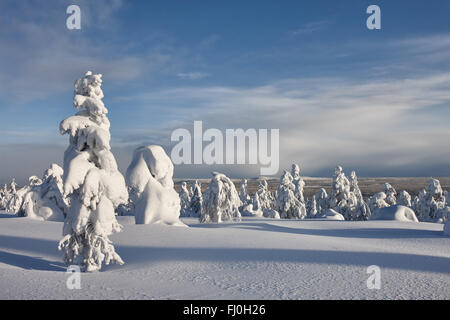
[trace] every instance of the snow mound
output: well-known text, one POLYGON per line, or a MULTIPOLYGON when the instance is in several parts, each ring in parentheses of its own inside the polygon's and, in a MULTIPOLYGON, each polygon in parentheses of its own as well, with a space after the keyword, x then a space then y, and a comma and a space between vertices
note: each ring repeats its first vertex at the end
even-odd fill
POLYGON ((444 225, 444 230, 443 228, 444 235, 450 236, 450 220, 448 220, 444 225))
POLYGON ((371 220, 391 220, 402 221, 419 222, 413 210, 405 206, 401 205, 394 205, 388 207, 380 208, 374 211, 371 217, 371 220))
POLYGON ((345 220, 344 216, 333 209, 328 209, 325 214, 322 218, 324 218, 328 220, 332 220, 343 221, 345 220))
POLYGON ((180 226, 186 226, 179 220, 180 212, 180 199, 178 194, 175 190, 173 180, 172 181, 174 167, 170 159, 161 146, 155 145, 149 145, 137 148, 134 152, 132 161, 126 172, 126 180, 130 190, 130 199, 134 206, 135 220, 137 224, 151 224, 155 223, 180 226))

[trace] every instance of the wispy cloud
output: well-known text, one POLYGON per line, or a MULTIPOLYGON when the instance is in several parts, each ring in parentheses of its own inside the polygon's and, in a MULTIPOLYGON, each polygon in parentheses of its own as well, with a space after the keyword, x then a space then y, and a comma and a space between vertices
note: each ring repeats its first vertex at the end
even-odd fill
POLYGON ((321 31, 328 27, 330 25, 330 21, 329 21, 321 20, 323 21, 318 21, 310 22, 305 24, 299 28, 291 31, 288 33, 294 36, 309 35, 319 31, 321 31))
POLYGON ((187 73, 179 73, 178 72, 177 77, 184 80, 197 80, 205 78, 209 76, 209 74, 201 72, 191 72, 187 73))

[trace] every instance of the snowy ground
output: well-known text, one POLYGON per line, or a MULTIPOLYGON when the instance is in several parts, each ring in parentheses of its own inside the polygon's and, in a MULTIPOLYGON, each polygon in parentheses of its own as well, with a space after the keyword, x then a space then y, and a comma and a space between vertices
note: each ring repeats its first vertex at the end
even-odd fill
POLYGON ((67 290, 66 284, 67 275, 56 247, 61 235, 62 224, 58 222, 42 222, 0 214, 0 299, 246 299, 450 299, 450 238, 443 237, 441 224, 386 221, 354 222, 309 220, 301 221, 287 221, 247 218, 241 223, 200 225, 196 219, 182 219, 190 228, 155 225, 134 225, 132 217, 120 217, 119 221, 124 225, 124 231, 111 237, 126 264, 122 266, 107 266, 100 272, 81 275, 82 290, 67 290), (371 265, 381 266, 381 290, 369 290, 366 285, 367 277, 366 268, 371 265))

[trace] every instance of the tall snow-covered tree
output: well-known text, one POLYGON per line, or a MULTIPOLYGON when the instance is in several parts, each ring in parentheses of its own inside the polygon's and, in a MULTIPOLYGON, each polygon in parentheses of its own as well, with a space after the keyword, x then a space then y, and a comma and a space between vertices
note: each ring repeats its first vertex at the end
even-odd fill
POLYGON ((239 208, 242 204, 233 182, 223 174, 215 172, 213 172, 213 177, 203 195, 203 199, 202 214, 200 218, 200 223, 206 223, 213 222, 217 223, 234 220, 239 221, 241 220, 241 215, 239 211, 239 208))
POLYGON ((248 188, 247 179, 242 179, 239 193, 239 196, 243 206, 244 206, 250 203, 251 199, 248 192, 248 188))
POLYGON ((190 216, 190 207, 191 197, 189 192, 188 187, 186 182, 182 182, 181 185, 179 193, 180 203, 180 208, 181 206, 180 212, 180 216, 182 217, 186 217, 190 216))
POLYGON ((293 183, 295 187, 294 194, 299 201, 303 203, 305 203, 304 194, 304 188, 305 184, 304 180, 300 177, 300 167, 296 164, 292 164, 291 173, 293 179, 293 183))
POLYGON ((202 210, 203 197, 202 194, 201 187, 200 183, 196 180, 193 186, 193 192, 190 203, 190 212, 192 217, 196 217, 200 218, 202 210))
POLYGON ((355 171, 352 171, 350 175, 349 181, 350 185, 350 195, 348 204, 350 207, 350 216, 351 220, 368 220, 371 214, 370 209, 366 202, 365 202, 359 187, 357 176, 355 171))
POLYGON ((334 173, 331 187, 331 191, 329 195, 329 202, 330 208, 343 215, 346 220, 351 220, 351 208, 355 203, 355 199, 353 199, 353 196, 350 191, 350 183, 343 170, 341 166, 337 166, 334 173))
POLYGON ((73 100, 73 106, 79 111, 73 116, 69 117, 61 122, 60 127, 61 134, 68 134, 70 143, 64 155, 64 168, 63 183, 64 195, 68 197, 69 209, 63 226, 63 237, 59 244, 58 248, 64 251, 64 260, 67 265, 79 265, 83 271, 95 271, 101 269, 103 263, 107 264, 112 263, 124 264, 109 238, 112 233, 121 231, 121 225, 116 221, 115 210, 120 204, 127 202, 128 194, 124 179, 110 150, 110 123, 107 117, 108 111, 103 102, 102 75, 88 71, 84 76, 76 81, 73 100))
POLYGON ((282 219, 302 219, 306 218, 306 209, 304 204, 298 200, 294 193, 295 191, 295 187, 292 176, 289 172, 285 170, 282 176, 281 176, 277 194, 276 210, 278 211, 282 219))
POLYGON ((130 199, 134 207, 135 220, 137 224, 152 224, 156 223, 179 226, 186 226, 179 220, 180 212, 180 199, 178 193, 174 190, 173 175, 174 166, 172 162, 161 146, 155 145, 149 145, 137 148, 134 152, 132 160, 126 172, 126 179, 127 183, 130 188, 130 199))

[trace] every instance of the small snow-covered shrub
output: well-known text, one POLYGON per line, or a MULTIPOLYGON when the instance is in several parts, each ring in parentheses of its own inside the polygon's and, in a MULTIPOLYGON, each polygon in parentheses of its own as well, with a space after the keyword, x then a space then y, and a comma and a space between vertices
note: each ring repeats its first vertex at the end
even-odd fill
POLYGON ((127 170, 126 175, 126 180, 130 190, 130 198, 134 206, 135 220, 137 224, 147 224, 158 223, 181 226, 186 226, 179 220, 180 212, 180 199, 178 193, 174 190, 173 175, 173 164, 161 146, 153 145, 138 147, 134 152, 132 161, 127 170))
POLYGON ((102 75, 88 71, 84 76, 76 81, 73 100, 73 105, 79 111, 73 116, 69 117, 61 122, 60 127, 61 134, 68 134, 70 138, 68 147, 64 155, 64 167, 63 184, 64 194, 68 199, 69 207, 63 228, 63 238, 59 243, 58 248, 64 252, 64 260, 67 265, 79 265, 83 271, 95 271, 101 269, 103 263, 107 264, 112 263, 124 264, 108 237, 113 233, 121 231, 121 226, 116 220, 115 211, 119 205, 127 202, 128 194, 124 179, 118 168, 114 157, 110 150, 110 123, 107 117, 108 111, 102 101, 103 93, 101 88, 102 80, 102 75))
POLYGON ((344 216, 333 209, 328 209, 325 213, 321 218, 324 218, 328 220, 332 220, 343 221, 345 220, 344 216))
POLYGON ((282 219, 302 219, 306 218, 306 209, 304 204, 298 200, 294 194, 295 188, 291 174, 290 174, 286 169, 281 177, 277 192, 278 196, 277 195, 276 209, 279 213, 282 219))
POLYGON ((213 222, 217 223, 234 220, 241 221, 241 215, 238 208, 241 206, 241 201, 235 187, 233 182, 223 174, 215 172, 203 196, 202 213, 200 219, 200 223, 208 223, 213 222))

